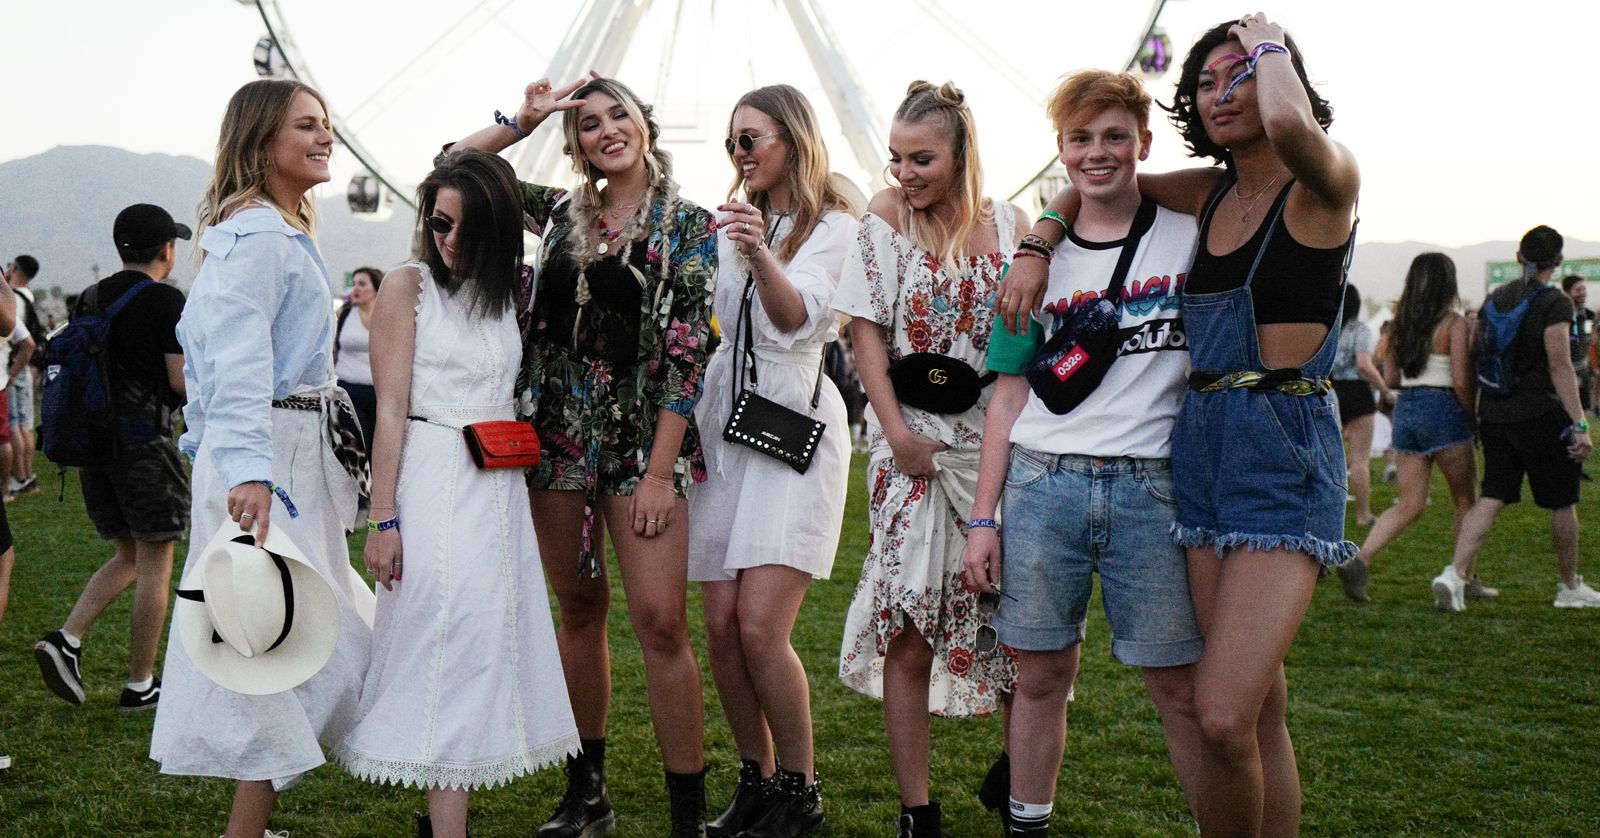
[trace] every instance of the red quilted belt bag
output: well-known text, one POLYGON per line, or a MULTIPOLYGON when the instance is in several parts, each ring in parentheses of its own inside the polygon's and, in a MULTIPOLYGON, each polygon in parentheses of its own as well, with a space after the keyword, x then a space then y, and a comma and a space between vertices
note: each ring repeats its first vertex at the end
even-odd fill
MULTIPOLYGON (((539 465, 541 454, 540 442, 534 429, 529 423, 515 420, 491 420, 469 424, 461 428, 469 454, 477 467, 483 469, 530 468, 539 465)), ((448 427, 452 426, 422 417, 413 415, 407 419, 448 427)))

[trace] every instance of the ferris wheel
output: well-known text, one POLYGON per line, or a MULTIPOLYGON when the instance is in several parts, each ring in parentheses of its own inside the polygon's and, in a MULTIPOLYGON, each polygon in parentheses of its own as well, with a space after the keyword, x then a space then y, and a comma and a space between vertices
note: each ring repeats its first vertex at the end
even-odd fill
MULTIPOLYGON (((1023 147, 1007 130, 987 144, 993 112, 1037 135, 1047 80, 1083 66, 1115 66, 1159 77, 1170 66, 1171 40, 1160 26, 1167 1, 1095 13, 1073 10, 1079 26, 1030 28, 1013 24, 1047 14, 1060 16, 1059 4, 1011 3, 1015 21, 999 14, 974 16, 975 4, 956 11, 944 0, 871 4, 840 0, 775 0, 732 4, 713 0, 584 0, 574 4, 531 0, 435 0, 422 22, 379 0, 325 4, 307 0, 237 0, 257 13, 266 31, 254 48, 254 64, 260 76, 294 78, 317 88, 327 98, 334 134, 353 164, 346 193, 351 213, 361 219, 384 220, 398 203, 415 210, 409 189, 425 173, 439 145, 487 122, 485 105, 513 106, 523 84, 543 75, 559 83, 595 72, 629 81, 657 110, 663 147, 675 152, 677 180, 704 203, 730 180, 720 146, 729 107, 745 89, 778 81, 792 83, 810 96, 829 135, 833 167, 869 191, 883 186, 889 109, 909 79, 957 76, 980 120, 980 139, 993 193, 1029 203, 1054 193, 1065 180, 1059 165, 1036 138, 1023 147)), ((558 126, 546 124, 506 153, 522 179, 558 184, 571 178, 558 126)))

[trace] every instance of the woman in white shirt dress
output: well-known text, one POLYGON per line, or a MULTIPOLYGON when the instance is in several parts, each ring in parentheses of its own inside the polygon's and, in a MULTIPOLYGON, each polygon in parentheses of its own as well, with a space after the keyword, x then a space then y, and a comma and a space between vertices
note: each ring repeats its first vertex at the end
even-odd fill
POLYGON ((718 270, 714 304, 723 339, 707 368, 704 391, 696 410, 709 477, 690 494, 689 579, 701 582, 712 672, 741 760, 740 778, 727 811, 707 824, 709 835, 790 836, 804 834, 822 824, 823 812, 815 774, 808 681, 789 639, 810 581, 829 577, 838 542, 848 481, 849 433, 842 397, 820 369, 824 346, 839 334, 831 302, 844 258, 857 226, 847 199, 830 185, 828 157, 810 103, 793 87, 777 84, 745 93, 732 112, 726 144, 736 174, 729 201, 721 207, 718 270), (802 475, 780 460, 722 439, 746 359, 741 344, 742 309, 747 305, 755 375, 742 380, 763 396, 827 425, 808 468, 802 475))
POLYGON ((262 79, 243 86, 230 100, 222 126, 213 178, 199 209, 202 261, 178 327, 188 399, 180 448, 193 458, 192 532, 206 536, 192 539, 180 588, 199 587, 193 570, 210 537, 230 518, 262 544, 269 527, 286 533, 330 586, 342 616, 333 655, 318 673, 293 689, 267 695, 245 695, 222 687, 198 671, 175 630, 169 638, 150 754, 164 773, 237 779, 226 838, 261 838, 279 793, 324 761, 323 746, 335 746, 353 723, 369 658, 371 593, 350 570, 344 529, 353 523, 365 457, 347 457, 358 433, 348 399, 332 382, 332 289, 311 235, 316 223, 309 190, 328 179, 333 137, 322 97, 302 83, 262 79), (349 420, 336 434, 329 424, 333 416, 349 420))
POLYGON ((514 386, 523 347, 516 316, 522 253, 520 194, 511 164, 487 152, 464 150, 445 157, 418 189, 423 260, 395 268, 382 285, 371 343, 379 410, 373 450, 372 517, 364 557, 380 584, 372 663, 362 695, 359 722, 335 752, 348 771, 368 781, 427 789, 431 830, 419 824, 419 833, 447 838, 465 837, 469 791, 494 787, 578 753, 578 736, 566 690, 521 469, 478 469, 469 454, 461 427, 478 422, 514 419, 514 386))

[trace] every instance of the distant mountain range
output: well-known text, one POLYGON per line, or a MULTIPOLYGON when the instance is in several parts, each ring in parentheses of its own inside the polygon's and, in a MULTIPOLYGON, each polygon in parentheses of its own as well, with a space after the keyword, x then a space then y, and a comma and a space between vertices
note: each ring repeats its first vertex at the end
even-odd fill
MULTIPOLYGON (((37 288, 57 287, 74 294, 97 276, 106 276, 121 267, 109 235, 115 215, 129 203, 148 202, 164 206, 180 221, 194 226, 194 210, 208 181, 210 164, 197 158, 131 152, 104 146, 62 146, 32 157, 0 164, 0 261, 30 252, 42 262, 37 288)), ((1450 249, 1419 242, 1358 243, 1350 277, 1369 301, 1386 301, 1398 297, 1409 262, 1419 253, 1438 249, 1456 260, 1462 296, 1472 305, 1480 301, 1485 290, 1487 262, 1513 259, 1516 241, 1494 241, 1450 249)), ((337 193, 322 200, 318 242, 329 269, 337 277, 365 264, 387 268, 407 259, 413 220, 402 206, 387 221, 361 221, 351 214, 342 195, 331 186, 326 191, 337 193)), ((1567 240, 1568 258, 1600 256, 1600 243, 1567 240)), ((181 251, 175 284, 186 288, 193 274, 192 260, 181 251)))
MULTIPOLYGON (((104 146, 61 146, 39 155, 0 164, 0 260, 8 261, 19 253, 30 253, 42 263, 35 290, 59 286, 65 293, 77 293, 97 276, 104 277, 121 269, 111 237, 113 221, 122 208, 134 203, 154 203, 168 210, 178 221, 195 227, 195 209, 209 181, 211 164, 193 157, 135 153, 104 146)), ((331 184, 323 190, 331 194, 319 203, 318 244, 329 270, 337 277, 365 264, 388 268, 407 259, 414 216, 401 205, 386 222, 359 221, 349 210, 341 188, 331 184)), ((173 276, 176 285, 186 289, 194 274, 192 251, 180 241, 179 260, 173 276)))

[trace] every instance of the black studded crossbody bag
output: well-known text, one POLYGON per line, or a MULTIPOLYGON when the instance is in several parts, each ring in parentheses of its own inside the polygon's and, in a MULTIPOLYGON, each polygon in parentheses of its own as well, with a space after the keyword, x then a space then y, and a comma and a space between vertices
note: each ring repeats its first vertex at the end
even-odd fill
MULTIPOLYGON (((740 314, 736 325, 735 344, 736 354, 732 412, 723 432, 724 440, 747 447, 783 462, 803 475, 808 469, 826 425, 816 419, 758 395, 755 390, 758 385, 751 320, 754 285, 753 275, 747 273, 740 314)), ((819 360, 816 380, 808 409, 814 413, 819 402, 822 366, 819 360)))

